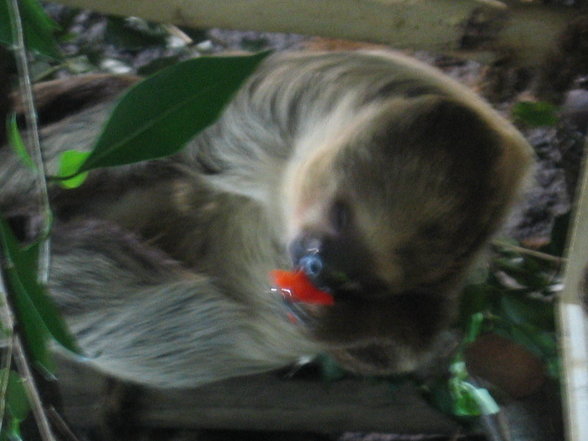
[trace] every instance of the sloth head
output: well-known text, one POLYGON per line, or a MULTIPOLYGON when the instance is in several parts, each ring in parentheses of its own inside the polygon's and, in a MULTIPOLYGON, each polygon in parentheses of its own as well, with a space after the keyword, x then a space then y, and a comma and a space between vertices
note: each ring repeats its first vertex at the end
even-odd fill
POLYGON ((321 136, 311 136, 302 143, 301 151, 286 175, 285 214, 289 249, 293 265, 302 268, 318 287, 329 290, 335 298, 335 306, 326 308, 310 308, 313 319, 309 326, 315 337, 339 351, 340 359, 353 358, 348 367, 357 368, 369 359, 369 367, 380 364, 383 372, 404 370, 400 364, 418 356, 447 324, 453 314, 456 295, 464 275, 487 238, 495 230, 512 198, 521 175, 511 163, 515 158, 509 143, 522 143, 521 139, 498 129, 489 117, 458 101, 446 97, 429 95, 412 98, 397 98, 370 107, 352 116, 343 112, 325 126, 321 136))

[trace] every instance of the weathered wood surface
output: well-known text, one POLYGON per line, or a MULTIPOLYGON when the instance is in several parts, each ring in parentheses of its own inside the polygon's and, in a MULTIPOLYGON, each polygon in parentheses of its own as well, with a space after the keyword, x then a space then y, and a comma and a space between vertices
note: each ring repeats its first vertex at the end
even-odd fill
POLYGON ((564 407, 566 412, 567 436, 567 441, 583 441, 588 440, 588 280, 588 162, 584 161, 583 175, 578 188, 578 198, 574 212, 572 227, 567 254, 567 262, 564 274, 564 289, 560 297, 559 308, 559 334, 560 348, 563 364, 564 380, 564 407))
MULTIPOLYGON (((395 391, 387 383, 358 379, 347 379, 331 383, 314 380, 283 379, 277 374, 266 374, 233 379, 205 386, 194 390, 180 391, 146 390, 139 395, 136 407, 137 424, 144 427, 165 428, 197 428, 251 430, 315 431, 320 432, 373 431, 399 433, 453 434, 459 429, 457 424, 428 405, 414 388, 406 385, 395 391)), ((100 415, 105 385, 105 379, 91 370, 78 368, 71 362, 61 364, 59 376, 68 420, 79 426, 91 426, 96 424, 100 415)))
POLYGON ((62 4, 75 7, 86 8, 107 14, 142 17, 149 20, 197 28, 217 28, 296 33, 308 35, 383 43, 399 49, 414 49, 447 52, 463 50, 489 55, 495 51, 513 53, 521 64, 533 65, 542 62, 545 54, 552 50, 558 35, 579 14, 576 9, 559 7, 531 1, 461 0, 287 0, 278 1, 258 0, 136 0, 132 1, 110 0, 57 0, 62 4), (474 26, 475 31, 465 48, 463 40, 469 26, 474 26))

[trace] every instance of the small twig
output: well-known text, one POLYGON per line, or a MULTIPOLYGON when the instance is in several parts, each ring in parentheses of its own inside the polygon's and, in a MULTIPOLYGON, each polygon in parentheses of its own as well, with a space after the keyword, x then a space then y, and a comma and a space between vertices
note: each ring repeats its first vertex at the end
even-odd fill
POLYGON ((193 43, 193 39, 180 29, 177 26, 166 24, 162 26, 164 27, 164 28, 169 34, 174 36, 178 38, 183 41, 186 45, 189 45, 193 43))
POLYGON ((27 127, 28 144, 31 154, 36 166, 37 184, 39 191, 39 204, 43 222, 41 236, 38 279, 41 284, 46 285, 49 277, 50 255, 50 246, 49 235, 52 217, 49 202, 48 188, 45 176, 47 175, 38 133, 38 120, 34 105, 34 101, 23 31, 18 0, 11 0, 9 9, 11 18, 15 57, 17 65, 20 89, 25 107, 25 116, 27 127))
POLYGON ((47 411, 49 417, 53 425, 56 429, 62 436, 65 441, 79 441, 79 439, 70 428, 64 419, 54 407, 50 407, 47 411))
POLYGON ((20 336, 15 335, 14 352, 15 363, 19 372, 24 380, 23 385, 33 414, 40 434, 43 441, 57 441, 51 428, 32 372, 29 365, 20 336))
POLYGON ((512 251, 522 254, 528 255, 536 258, 554 263, 558 265, 561 265, 566 262, 565 258, 560 257, 530 249, 515 245, 509 243, 501 240, 493 240, 493 245, 512 251))
POLYGON ((5 416, 6 404, 6 400, 3 398, 6 397, 8 386, 10 371, 10 367, 12 360, 12 352, 13 342, 11 338, 8 344, 7 353, 3 358, 2 369, 3 373, 0 379, 0 432, 2 429, 5 416))
POLYGON ((2 422, 4 421, 6 400, 2 398, 6 396, 8 385, 8 379, 12 363, 14 342, 14 323, 9 306, 3 278, 2 271, 0 271, 0 303, 2 307, 0 314, 0 323, 7 335, 6 339, 7 343, 5 351, 2 357, 2 369, 4 373, 3 377, 0 381, 0 429, 2 426, 2 422))
MULTIPOLYGON (((21 92, 25 106, 25 117, 27 124, 27 134, 32 157, 36 165, 37 186, 39 190, 39 203, 43 218, 43 225, 41 236, 38 279, 40 283, 47 284, 49 275, 50 255, 50 244, 48 238, 51 225, 51 214, 49 202, 47 183, 45 178, 46 171, 38 133, 38 122, 33 101, 33 95, 23 30, 18 0, 10 0, 9 9, 14 46, 14 51, 17 67, 21 92)), ((24 380, 23 384, 34 416, 36 420, 41 438, 45 441, 54 441, 55 438, 48 421, 41 398, 28 362, 22 341, 19 335, 15 333, 13 347, 15 364, 24 380)))
POLYGON ((512 437, 508 428, 508 424, 505 420, 505 416, 502 411, 497 414, 493 415, 485 415, 480 418, 480 422, 484 429, 484 434, 488 437, 489 441, 512 441, 512 437))
MULTIPOLYGON (((505 418, 504 411, 500 410, 497 414, 482 415, 479 417, 479 421, 483 429, 484 434, 488 439, 488 441, 512 441, 512 436, 507 422, 505 418)), ((471 374, 469 380, 475 387, 485 387, 483 380, 471 374)))

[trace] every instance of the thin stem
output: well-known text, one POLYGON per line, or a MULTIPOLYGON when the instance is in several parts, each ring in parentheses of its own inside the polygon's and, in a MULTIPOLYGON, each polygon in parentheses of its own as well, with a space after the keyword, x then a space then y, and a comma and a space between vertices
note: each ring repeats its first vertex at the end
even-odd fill
POLYGON ((31 156, 36 166, 37 187, 39 191, 39 205, 43 221, 41 236, 38 278, 41 284, 46 285, 49 278, 50 254, 50 244, 49 235, 52 217, 50 208, 45 164, 38 134, 38 120, 34 105, 34 101, 24 37, 18 0, 11 0, 9 11, 11 15, 12 30, 14 45, 14 52, 18 70, 19 84, 25 107, 25 116, 27 127, 28 146, 31 151, 31 156))
POLYGON ((14 343, 14 321, 9 306, 3 278, 2 271, 0 271, 0 304, 1 308, 0 313, 0 324, 2 327, 2 331, 6 332, 6 349, 3 351, 1 367, 3 374, 0 380, 0 430, 4 421, 6 401, 3 397, 6 397, 10 369, 12 362, 14 343))
POLYGON ((563 264, 567 259, 560 257, 530 249, 515 245, 509 243, 504 241, 498 240, 494 240, 492 243, 496 246, 512 251, 522 254, 528 255, 543 260, 555 263, 555 264, 559 265, 563 264))
MULTIPOLYGON (((23 30, 18 0, 11 0, 9 8, 14 46, 14 51, 19 77, 20 89, 25 105, 25 117, 27 125, 27 131, 28 143, 32 158, 36 165, 37 188, 39 189, 39 205, 43 221, 43 227, 41 233, 41 237, 38 278, 40 283, 46 285, 49 277, 50 253, 49 231, 51 226, 51 213, 49 203, 45 164, 42 153, 38 132, 38 122, 35 110, 23 30)), ((24 381, 25 390, 42 439, 46 441, 55 441, 55 437, 49 424, 40 395, 28 362, 22 341, 19 335, 15 333, 13 347, 15 364, 24 381)))
POLYGON ((28 362, 20 336, 15 335, 14 346, 14 355, 17 368, 24 380, 23 384, 40 434, 43 441, 57 441, 50 426, 41 398, 28 362))
POLYGON ((47 411, 48 415, 54 428, 55 427, 57 432, 61 434, 61 438, 65 441, 80 441, 79 439, 71 429, 63 418, 59 413, 54 407, 50 407, 47 411))
POLYGON ((187 45, 189 45, 193 43, 193 39, 176 26, 167 24, 162 25, 164 28, 169 34, 174 36, 180 39, 187 45))

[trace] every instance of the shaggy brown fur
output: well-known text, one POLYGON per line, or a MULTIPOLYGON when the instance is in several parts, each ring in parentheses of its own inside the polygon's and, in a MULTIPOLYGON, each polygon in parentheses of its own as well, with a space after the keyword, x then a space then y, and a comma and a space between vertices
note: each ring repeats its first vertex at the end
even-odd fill
MULTIPOLYGON (((326 350, 350 369, 365 373, 408 372, 429 360, 443 331, 454 317, 459 290, 468 269, 511 205, 532 162, 531 149, 513 127, 468 90, 434 70, 403 56, 381 52, 279 54, 269 58, 246 84, 218 121, 174 157, 94 172, 84 186, 70 193, 54 188, 51 194, 56 215, 51 287, 81 345, 98 369, 127 380, 165 387, 192 386, 228 377, 271 369, 326 350), (269 295, 269 270, 294 266, 309 252, 322 258, 327 272, 322 282, 333 291, 335 306, 305 306, 304 320, 294 324, 285 319, 280 299, 269 295), (344 281, 334 282, 336 274, 344 274, 344 281)), ((90 145, 111 106, 109 99, 93 99, 97 86, 117 79, 92 77, 69 84, 64 82, 41 86, 48 108, 59 102, 62 111, 47 119, 42 134, 50 169, 63 149, 90 145)), ((7 214, 26 212, 36 187, 6 149, 0 149, 0 208, 7 214)))

